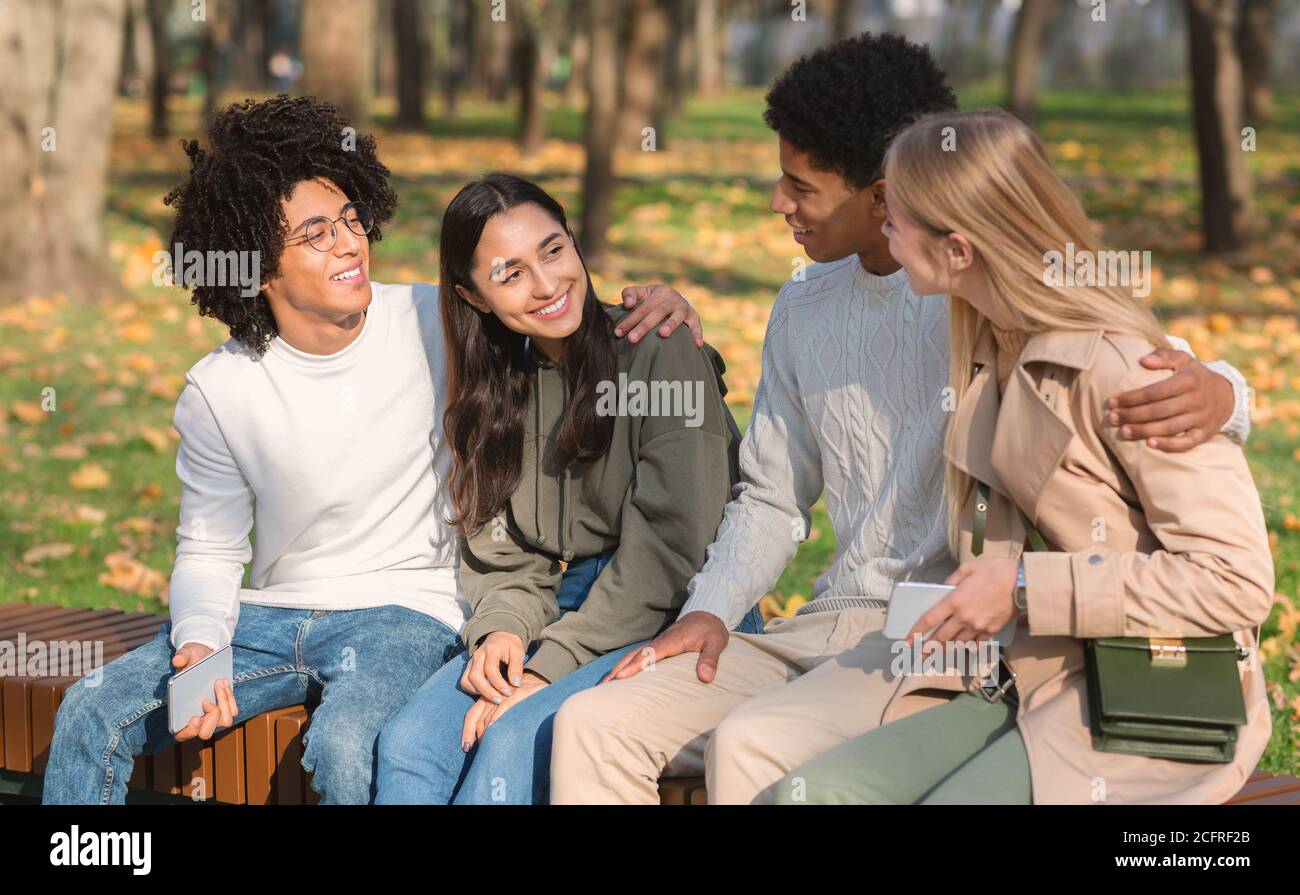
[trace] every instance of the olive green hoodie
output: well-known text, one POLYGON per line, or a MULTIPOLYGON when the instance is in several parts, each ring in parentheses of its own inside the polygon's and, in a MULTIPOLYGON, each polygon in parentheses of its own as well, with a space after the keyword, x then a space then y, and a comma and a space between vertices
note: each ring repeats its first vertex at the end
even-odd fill
MULTIPOLYGON (((607 652, 652 637, 674 620, 686 597, 686 585, 704 562, 738 475, 739 431, 724 402, 723 361, 713 348, 698 349, 685 326, 664 339, 652 334, 636 344, 616 339, 617 380, 597 391, 598 411, 615 414, 610 450, 593 462, 560 468, 554 457, 555 441, 569 396, 563 368, 538 353, 527 414, 521 480, 505 510, 461 542, 460 583, 474 613, 463 634, 471 654, 484 636, 503 629, 539 646, 525 667, 553 682, 607 652), (615 549, 579 608, 561 617, 556 596, 566 562, 615 549)), ((615 323, 627 313, 620 306, 606 309, 615 323)))

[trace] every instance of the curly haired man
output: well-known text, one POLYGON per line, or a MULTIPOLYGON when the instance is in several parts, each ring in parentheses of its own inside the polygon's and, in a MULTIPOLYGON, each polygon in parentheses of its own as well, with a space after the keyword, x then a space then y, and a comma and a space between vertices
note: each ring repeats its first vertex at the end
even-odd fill
MULTIPOLYGON (((371 250, 398 207, 372 137, 355 133, 334 107, 305 96, 231 105, 214 120, 205 149, 188 141, 189 179, 164 200, 175 209, 175 266, 199 311, 226 324, 231 337, 190 369, 173 418, 180 437, 176 468, 182 487, 176 558, 170 584, 170 618, 153 640, 107 665, 96 685, 85 679, 68 690, 58 712, 42 797, 46 803, 122 803, 135 759, 267 711, 304 702, 315 706, 301 759, 324 803, 367 803, 373 799, 377 741, 383 726, 429 676, 464 648, 459 635, 467 614, 456 583, 456 542, 443 492, 451 458, 441 432, 445 363, 436 286, 379 284, 370 280, 371 250), (218 681, 212 700, 177 733, 169 729, 166 699, 169 676, 230 645, 234 679, 218 681), (204 258, 259 272, 257 284, 223 282, 220 265, 204 258)), ((679 296, 661 288, 624 320, 631 339, 657 325, 665 336, 684 319, 696 330, 699 320, 679 296)))

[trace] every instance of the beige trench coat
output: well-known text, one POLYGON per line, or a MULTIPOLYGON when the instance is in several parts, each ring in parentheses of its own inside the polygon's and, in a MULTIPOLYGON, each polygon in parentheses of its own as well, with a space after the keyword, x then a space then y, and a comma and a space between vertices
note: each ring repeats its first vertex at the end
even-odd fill
MULTIPOLYGON (((986 323, 974 351, 975 377, 948 427, 948 458, 992 489, 983 554, 1025 558, 1028 610, 1004 655, 1014 672, 1020 697, 1018 724, 1029 757, 1034 803, 1218 803, 1236 794, 1252 772, 1270 737, 1271 723, 1262 672, 1255 650, 1255 628, 1269 615, 1275 576, 1261 505, 1242 450, 1221 434, 1186 453, 1165 453, 1121 438, 1105 421, 1105 399, 1170 375, 1141 367, 1137 360, 1152 349, 1143 339, 1098 332, 1050 331, 1029 340, 1000 399, 995 374, 997 348, 986 323), (1230 632, 1253 654, 1239 665, 1248 720, 1239 733, 1233 762, 1208 764, 1094 751, 1088 721, 1082 639, 1107 636, 1210 636, 1230 632), (1022 508, 1052 548, 1051 552, 1023 552, 1025 533, 1015 506, 1022 508)), ((940 703, 971 684, 972 678, 919 675, 893 680, 882 724, 940 703)), ((970 559, 972 501, 962 511, 960 560, 970 559)))

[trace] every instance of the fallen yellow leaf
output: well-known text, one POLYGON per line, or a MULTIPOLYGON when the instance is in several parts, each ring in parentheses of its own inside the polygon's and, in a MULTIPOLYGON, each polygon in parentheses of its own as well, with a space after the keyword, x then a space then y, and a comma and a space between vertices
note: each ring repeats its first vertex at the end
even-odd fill
POLYGON ((33 564, 52 559, 56 560, 64 558, 71 554, 74 550, 74 545, 62 542, 56 542, 32 547, 25 551, 22 557, 22 561, 27 564, 33 564))
POLYGON ((111 481, 109 473, 98 463, 92 462, 83 465, 69 475, 69 483, 75 490, 93 490, 105 488, 111 481))
POLYGON ((19 421, 30 424, 42 422, 49 416, 42 408, 38 402, 22 401, 15 401, 10 406, 10 411, 19 421))
POLYGON ((105 561, 109 571, 100 573, 98 579, 100 583, 130 593, 146 597, 159 597, 165 606, 167 602, 167 578, 161 573, 146 566, 128 553, 119 551, 106 556, 105 561))

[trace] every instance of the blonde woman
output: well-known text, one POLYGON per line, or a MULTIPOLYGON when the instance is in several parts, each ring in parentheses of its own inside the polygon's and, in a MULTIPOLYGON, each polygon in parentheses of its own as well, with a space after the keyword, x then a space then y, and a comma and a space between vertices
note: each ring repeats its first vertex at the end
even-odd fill
POLYGON ((1243 785, 1264 749, 1272 728, 1253 633, 1268 614, 1275 580, 1259 497, 1241 449, 1221 434, 1183 454, 1168 454, 1118 436, 1105 402, 1115 391, 1144 386, 1168 374, 1143 368, 1138 359, 1166 341, 1149 309, 1124 286, 1084 276, 1065 286, 1050 277, 1053 253, 1096 253, 1099 247, 1081 206, 1055 173, 1034 131, 1004 112, 982 111, 928 116, 903 131, 888 150, 885 173, 889 248, 918 295, 950 294, 952 387, 957 402, 946 441, 950 542, 961 565, 947 582, 957 587, 918 622, 909 635, 943 643, 988 640, 1014 618, 1019 632, 1001 654, 1006 696, 976 689, 974 677, 918 675, 869 684, 898 691, 864 695, 887 705, 881 726, 797 768, 778 786, 778 801, 898 803, 1204 803, 1225 801, 1243 785), (1231 763, 1202 763, 1096 751, 1090 736, 1083 639, 1102 637, 1207 637, 1231 632, 1253 655, 1238 666, 1247 714, 1231 763), (1046 551, 1028 551, 1021 510, 1046 541, 1046 551), (986 508, 981 550, 972 546, 977 501, 986 508), (976 482, 988 485, 989 501, 980 502, 976 482))

